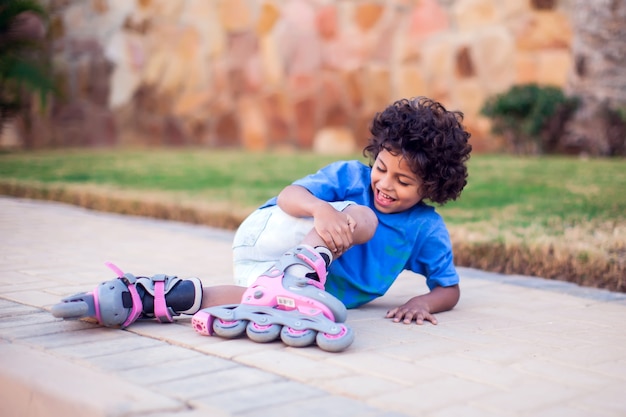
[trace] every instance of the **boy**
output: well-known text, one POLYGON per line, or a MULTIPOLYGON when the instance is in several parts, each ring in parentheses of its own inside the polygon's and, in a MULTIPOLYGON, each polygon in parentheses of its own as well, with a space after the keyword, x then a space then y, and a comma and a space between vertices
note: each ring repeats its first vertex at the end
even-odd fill
MULTIPOLYGON (((83 301, 89 306, 87 315, 94 315, 103 325, 127 327, 140 316, 154 316, 160 321, 172 321, 172 314, 196 314, 200 308, 240 303, 245 291, 248 297, 260 299, 264 286, 257 295, 253 285, 259 276, 272 279, 281 274, 295 283, 289 288, 297 290, 312 285, 333 295, 348 308, 355 308, 385 294, 400 273, 406 269, 425 276, 430 293, 410 297, 405 303, 388 311, 386 316, 396 322, 423 324, 425 320, 437 325, 434 314, 452 309, 458 301, 460 294, 449 235, 442 218, 424 200, 442 204, 458 198, 467 182, 467 161, 471 152, 470 135, 462 126, 463 113, 448 111, 440 104, 427 98, 396 101, 374 117, 371 128, 372 136, 363 153, 370 158, 370 167, 358 161, 339 161, 291 184, 244 220, 235 235, 233 245, 235 285, 203 287, 197 278, 185 280, 170 276, 134 277, 110 265, 120 279, 103 283, 92 293, 73 296, 53 308, 53 315, 66 318, 78 314, 79 304, 68 301, 83 301)), ((260 334, 266 330, 261 326, 257 329, 260 334)))
POLYGON ((424 200, 443 204, 458 197, 467 182, 466 162, 471 152, 470 135, 461 124, 463 115, 459 112, 451 112, 435 101, 422 97, 415 99, 397 101, 375 116, 371 128, 372 136, 363 153, 370 158, 371 168, 357 161, 344 161, 333 163, 314 174, 296 181, 248 217, 237 231, 233 244, 235 281, 240 287, 213 287, 205 289, 203 307, 220 304, 237 303, 248 286, 279 259, 284 252, 301 243, 313 246, 329 266, 324 289, 340 300, 349 308, 357 307, 385 294, 402 270, 407 269, 425 276, 431 293, 412 297, 404 304, 390 310, 386 316, 396 322, 421 324, 426 320, 436 325, 435 313, 451 310, 456 304, 460 295, 449 235, 442 219, 424 200))

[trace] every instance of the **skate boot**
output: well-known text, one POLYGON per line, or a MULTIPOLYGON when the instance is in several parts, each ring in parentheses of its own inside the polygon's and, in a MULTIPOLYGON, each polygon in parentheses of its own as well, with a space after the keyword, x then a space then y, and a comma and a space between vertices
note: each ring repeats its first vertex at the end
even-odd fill
POLYGON ((117 278, 100 284, 91 292, 79 293, 63 299, 60 303, 53 306, 51 312, 55 317, 67 319, 77 319, 87 317, 94 317, 102 326, 125 328, 140 318, 154 318, 161 323, 174 321, 173 317, 182 314, 194 314, 199 310, 202 299, 202 284, 198 278, 192 278, 184 280, 177 277, 161 274, 150 277, 136 277, 132 274, 123 272, 113 264, 108 262, 105 264, 117 274, 117 278))
POLYGON ((324 290, 326 275, 326 264, 322 256, 311 246, 301 245, 283 255, 276 265, 258 278, 244 293, 240 304, 236 304, 212 307, 201 310, 192 317, 192 324, 197 333, 204 335, 216 335, 227 338, 235 338, 245 333, 253 341, 263 343, 275 340, 279 337, 287 346, 302 347, 315 343, 324 351, 337 352, 345 349, 354 341, 354 334, 351 328, 344 324, 348 313, 342 302, 324 290), (293 266, 304 267, 310 273, 297 275, 292 274, 293 266))

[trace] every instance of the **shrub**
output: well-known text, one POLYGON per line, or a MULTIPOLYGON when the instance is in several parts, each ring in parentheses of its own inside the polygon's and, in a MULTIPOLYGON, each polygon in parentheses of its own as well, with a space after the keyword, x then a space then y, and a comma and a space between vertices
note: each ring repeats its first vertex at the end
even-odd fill
POLYGON ((44 43, 39 29, 47 18, 47 11, 35 0, 2 0, 0 7, 0 133, 5 122, 18 113, 27 111, 31 102, 31 94, 39 94, 42 105, 45 105, 47 94, 56 92, 54 86, 46 55, 43 51, 44 43))
POLYGON ((558 152, 561 138, 563 134, 565 122, 570 118, 577 106, 578 102, 577 98, 567 98, 560 88, 549 86, 540 86, 536 84, 514 85, 504 93, 489 98, 480 112, 492 120, 492 133, 503 135, 512 151, 518 154, 541 154, 558 152))
POLYGON ((612 107, 605 105, 603 109, 603 115, 606 120, 606 135, 608 148, 607 152, 608 156, 626 156, 626 106, 620 106, 612 107))

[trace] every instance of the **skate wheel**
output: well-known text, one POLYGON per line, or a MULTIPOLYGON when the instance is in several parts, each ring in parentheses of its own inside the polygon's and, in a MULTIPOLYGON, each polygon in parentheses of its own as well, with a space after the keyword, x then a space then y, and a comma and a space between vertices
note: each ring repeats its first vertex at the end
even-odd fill
POLYGON ((277 324, 263 325, 258 324, 253 322, 249 322, 247 326, 246 331, 247 335, 252 341, 260 343, 267 343, 276 340, 279 336, 282 326, 277 324))
POLYGON ((215 317, 213 324, 213 330, 218 336, 226 338, 235 338, 241 335, 246 329, 248 322, 244 320, 226 321, 215 317))
POLYGON ((285 326, 282 330, 280 336, 283 343, 289 346, 296 347, 303 347, 311 345, 315 340, 316 336, 316 332, 310 329, 298 330, 293 329, 289 327, 285 326))
POLYGON ((353 330, 349 327, 344 325, 338 325, 341 327, 341 331, 335 335, 330 334, 321 332, 317 334, 316 341, 317 345, 323 350, 330 352, 338 352, 344 350, 350 346, 354 340, 354 334, 353 330))
POLYGON ((83 317, 88 311, 88 304, 83 301, 77 301, 73 302, 63 302, 55 305, 51 308, 51 312, 54 317, 68 319, 77 319, 83 317))

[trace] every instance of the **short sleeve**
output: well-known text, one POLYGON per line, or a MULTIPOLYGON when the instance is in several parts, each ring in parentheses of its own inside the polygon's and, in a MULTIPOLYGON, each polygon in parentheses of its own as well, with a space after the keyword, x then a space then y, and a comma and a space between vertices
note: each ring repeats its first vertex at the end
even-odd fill
MULTIPOLYGON (((358 161, 339 161, 328 165, 315 173, 301 179, 294 181, 292 185, 299 185, 309 190, 312 194, 321 199, 329 202, 336 201, 352 200, 356 196, 362 196, 364 189, 364 175, 368 176, 369 168, 358 161)), ((369 180, 365 183, 369 186, 369 180)))
POLYGON ((455 285, 459 283, 459 277, 454 264, 452 247, 448 231, 442 219, 434 225, 432 230, 424 240, 416 242, 416 247, 413 255, 410 259, 406 268, 412 271, 425 276, 427 285, 431 290, 437 286, 445 287, 455 285))

